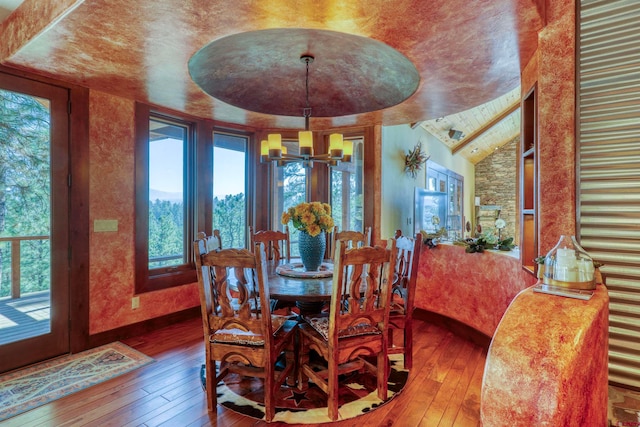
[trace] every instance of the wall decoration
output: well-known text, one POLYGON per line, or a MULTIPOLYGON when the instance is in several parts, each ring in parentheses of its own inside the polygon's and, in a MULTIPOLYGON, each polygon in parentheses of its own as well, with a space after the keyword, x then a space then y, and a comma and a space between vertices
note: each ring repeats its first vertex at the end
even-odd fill
POLYGON ((405 165, 404 169, 405 173, 410 174, 412 178, 416 178, 417 174, 422 168, 425 163, 430 157, 423 152, 421 143, 417 143, 413 149, 408 152, 405 156, 405 165))

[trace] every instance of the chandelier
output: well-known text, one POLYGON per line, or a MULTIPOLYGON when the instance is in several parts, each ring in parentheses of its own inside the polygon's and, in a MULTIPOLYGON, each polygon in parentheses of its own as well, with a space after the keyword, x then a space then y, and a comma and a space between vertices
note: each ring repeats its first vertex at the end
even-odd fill
POLYGON ((276 166, 283 166, 290 163, 297 162, 302 162, 304 167, 311 168, 314 162, 326 163, 329 166, 336 166, 340 161, 345 162, 351 162, 351 158, 353 151, 353 142, 349 140, 344 140, 342 134, 336 133, 330 134, 329 139, 329 148, 327 153, 323 154, 314 154, 313 141, 313 135, 309 128, 311 112, 311 107, 309 101, 309 66, 314 60, 314 56, 309 54, 305 54, 300 57, 300 61, 306 64, 306 76, 305 80, 306 102, 303 111, 303 116, 305 120, 305 130, 298 133, 299 154, 287 153, 287 147, 282 145, 282 138, 280 134, 268 134, 267 139, 261 141, 261 163, 276 162, 276 166))

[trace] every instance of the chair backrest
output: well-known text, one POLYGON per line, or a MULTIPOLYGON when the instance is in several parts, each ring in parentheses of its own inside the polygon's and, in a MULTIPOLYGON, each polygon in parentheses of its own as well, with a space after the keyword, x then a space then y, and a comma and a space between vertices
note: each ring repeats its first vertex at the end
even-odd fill
MULTIPOLYGON (((207 252, 222 249, 222 244, 219 230, 215 228, 211 236, 207 236, 205 232, 198 232, 196 236, 196 241, 201 241, 203 245, 207 252)), ((200 252, 195 253, 201 253, 200 252)))
POLYGON ((264 342, 265 348, 271 344, 272 334, 264 331, 271 331, 270 301, 267 270, 263 243, 258 243, 252 252, 245 249, 225 249, 202 253, 203 244, 201 240, 194 243, 195 261, 197 273, 205 338, 229 330, 242 331, 241 338, 254 342, 264 342), (237 290, 237 298, 232 298, 231 289, 237 290), (260 310, 251 309, 260 306, 260 310))
POLYGON ((336 251, 336 243, 339 241, 345 243, 347 248, 354 248, 364 246, 369 246, 371 243, 371 227, 366 227, 364 232, 352 231, 346 230, 339 233, 337 225, 333 231, 332 236, 331 255, 331 259, 333 259, 336 251))
POLYGON ((379 246, 364 246, 359 248, 347 249, 344 242, 338 241, 334 261, 333 284, 330 306, 328 339, 330 347, 338 348, 338 336, 356 335, 374 332, 387 336, 391 290, 393 281, 396 252, 395 239, 389 239, 387 248, 379 246))
POLYGON ((403 236, 399 236, 396 240, 397 254, 395 268, 395 274, 392 299, 397 295, 401 297, 404 301, 402 311, 405 313, 412 313, 415 296, 415 291, 419 261, 422 245, 421 234, 418 232, 414 238, 403 236))
POLYGON ((257 243, 264 243, 267 261, 283 261, 290 262, 290 238, 288 226, 285 226, 285 231, 283 232, 275 230, 264 230, 253 232, 253 228, 249 225, 249 233, 251 245, 252 248, 257 243))

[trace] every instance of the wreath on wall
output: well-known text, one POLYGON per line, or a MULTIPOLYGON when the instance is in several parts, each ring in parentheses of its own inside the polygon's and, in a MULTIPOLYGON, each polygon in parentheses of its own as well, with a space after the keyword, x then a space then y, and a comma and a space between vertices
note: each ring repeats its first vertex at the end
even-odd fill
POLYGON ((419 142, 413 149, 408 152, 405 156, 405 163, 404 172, 410 175, 415 179, 418 173, 422 168, 425 162, 431 157, 422 151, 422 146, 419 142))

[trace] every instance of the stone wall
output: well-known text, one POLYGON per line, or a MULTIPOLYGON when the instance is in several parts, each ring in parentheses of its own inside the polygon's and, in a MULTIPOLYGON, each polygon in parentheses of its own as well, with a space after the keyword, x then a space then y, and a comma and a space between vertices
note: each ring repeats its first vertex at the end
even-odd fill
MULTIPOLYGON (((475 168, 475 196, 480 198, 480 205, 501 205, 500 218, 505 220, 506 226, 501 232, 501 238, 512 237, 518 240, 516 226, 517 162, 517 153, 520 137, 518 136, 478 163, 475 168)), ((483 231, 488 231, 489 227, 484 226, 483 231)))

